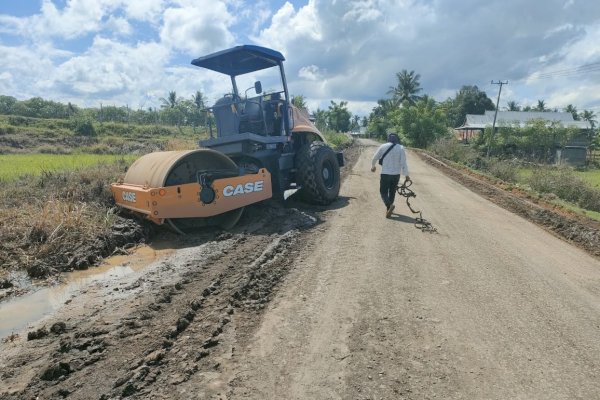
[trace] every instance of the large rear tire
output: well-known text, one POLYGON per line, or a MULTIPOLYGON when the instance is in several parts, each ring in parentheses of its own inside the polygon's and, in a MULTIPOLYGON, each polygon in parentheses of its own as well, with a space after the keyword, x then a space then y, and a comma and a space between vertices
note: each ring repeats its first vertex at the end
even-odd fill
POLYGON ((311 204, 328 205, 336 199, 339 193, 340 185, 340 171, 339 166, 335 152, 328 146, 324 143, 319 141, 315 141, 302 147, 296 156, 296 179, 301 188, 298 193, 302 200, 311 204))

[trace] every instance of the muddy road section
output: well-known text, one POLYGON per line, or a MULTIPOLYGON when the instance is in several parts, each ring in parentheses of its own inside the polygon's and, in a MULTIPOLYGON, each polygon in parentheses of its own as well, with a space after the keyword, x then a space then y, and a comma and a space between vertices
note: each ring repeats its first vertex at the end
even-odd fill
POLYGON ((143 398, 172 398, 172 385, 180 385, 192 377, 206 383, 206 393, 210 394, 214 378, 232 351, 236 331, 246 329, 246 321, 250 327, 271 297, 274 288, 291 267, 302 231, 316 224, 317 218, 298 210, 267 203, 247 210, 253 222, 243 225, 245 230, 208 237, 197 235, 184 238, 183 248, 149 266, 140 274, 132 274, 113 284, 100 283, 90 286, 66 304, 53 316, 18 338, 5 338, 0 357, 0 392, 3 398, 27 399, 36 398, 70 398, 87 399, 132 397, 143 398))
POLYGON ((368 171, 376 144, 364 140, 357 163, 348 172, 339 200, 328 210, 269 207, 268 203, 252 209, 253 218, 240 231, 209 238, 188 238, 182 249, 145 269, 142 275, 130 275, 115 287, 96 284, 64 306, 61 312, 31 330, 32 341, 25 334, 0 346, 0 397, 10 399, 113 399, 124 398, 147 399, 480 399, 551 399, 600 398, 600 262, 582 250, 477 195, 411 153, 409 164, 417 198, 410 201, 437 229, 437 233, 421 233, 402 199, 397 199, 395 215, 386 220, 378 191, 378 175, 368 171))
MULTIPOLYGON (((76 290, 65 298, 64 289, 52 299, 42 295, 41 301, 61 302, 50 316, 20 332, 4 336, 0 345, 0 399, 61 398, 80 399, 145 398, 217 398, 226 391, 224 373, 235 354, 239 336, 246 336, 255 330, 266 305, 271 300, 278 285, 308 245, 315 240, 325 217, 348 203, 344 197, 329 207, 310 207, 291 198, 284 205, 271 201, 248 207, 237 227, 231 232, 206 232, 184 237, 164 232, 163 244, 171 242, 175 248, 155 262, 117 279, 100 279, 76 290), (193 392, 185 389, 188 381, 193 383, 193 392)), ((347 177, 360 152, 357 146, 345 149, 346 161, 350 166, 342 170, 343 180, 347 177)), ((22 301, 26 306, 28 300, 24 296, 10 301, 22 301)), ((28 317, 24 315, 12 315, 16 318, 28 317)))

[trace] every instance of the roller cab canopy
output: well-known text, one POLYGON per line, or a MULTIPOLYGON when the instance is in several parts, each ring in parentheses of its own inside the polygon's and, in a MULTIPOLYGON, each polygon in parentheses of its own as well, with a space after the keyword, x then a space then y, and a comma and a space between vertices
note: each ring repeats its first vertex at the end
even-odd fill
POLYGON ((205 56, 194 59, 191 63, 199 67, 205 68, 231 76, 236 76, 280 65, 285 59, 281 53, 277 51, 263 47, 252 45, 241 45, 205 56))

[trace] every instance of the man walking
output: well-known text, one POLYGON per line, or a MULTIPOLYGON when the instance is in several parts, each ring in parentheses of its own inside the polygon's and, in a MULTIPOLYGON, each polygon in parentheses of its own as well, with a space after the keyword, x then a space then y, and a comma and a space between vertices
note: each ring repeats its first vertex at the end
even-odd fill
POLYGON ((380 191, 381 197, 386 207, 386 217, 389 218, 395 208, 394 203, 397 187, 400 179, 400 174, 404 175, 406 180, 410 180, 405 151, 403 146, 399 144, 399 138, 397 134, 391 133, 388 136, 388 143, 381 145, 375 153, 372 160, 372 172, 376 172, 376 165, 377 161, 382 167, 380 178, 380 191))

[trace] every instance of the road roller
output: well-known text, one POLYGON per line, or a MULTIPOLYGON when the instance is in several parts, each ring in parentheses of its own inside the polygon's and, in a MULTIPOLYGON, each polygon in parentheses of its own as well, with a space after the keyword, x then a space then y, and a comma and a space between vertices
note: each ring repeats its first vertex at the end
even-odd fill
POLYGON ((142 156, 131 165, 122 181, 111 184, 111 190, 118 205, 142 216, 159 225, 167 224, 177 232, 186 233, 202 227, 216 226, 230 230, 240 219, 245 206, 271 198, 284 199, 284 193, 295 192, 297 197, 311 204, 328 205, 338 197, 340 186, 340 169, 344 164, 343 154, 330 148, 321 133, 312 122, 307 112, 292 105, 283 66, 284 56, 278 51, 254 45, 242 45, 194 59, 192 65, 229 76, 232 90, 218 99, 213 106, 206 108, 209 138, 199 142, 199 148, 194 150, 153 152, 142 156), (259 73, 274 88, 263 92, 261 80, 253 80, 259 73), (252 85, 241 93, 238 84, 249 81, 252 85), (271 68, 271 77, 263 72, 271 68), (255 91, 250 97, 248 91, 255 91))

